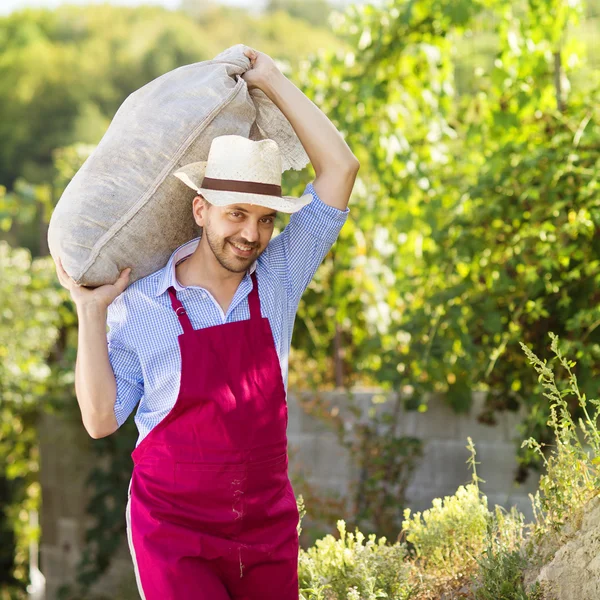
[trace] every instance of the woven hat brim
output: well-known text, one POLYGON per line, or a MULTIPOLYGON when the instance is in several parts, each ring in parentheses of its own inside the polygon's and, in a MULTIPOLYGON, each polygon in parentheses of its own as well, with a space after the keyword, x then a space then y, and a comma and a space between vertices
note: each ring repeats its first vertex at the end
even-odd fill
POLYGON ((201 185, 207 165, 206 160, 186 165, 180 170, 174 173, 174 176, 181 180, 184 184, 203 196, 207 201, 216 206, 224 206, 235 204, 247 203, 261 206, 285 213, 295 213, 311 202, 314 197, 310 194, 306 194, 298 198, 291 196, 273 196, 258 194, 203 189, 201 185))
POLYGON ((205 190, 201 188, 198 191, 207 201, 216 206, 225 206, 235 204, 251 204, 261 206, 285 213, 295 213, 308 204, 314 199, 309 193, 298 198, 289 196, 273 196, 236 192, 232 192, 213 190, 205 190))

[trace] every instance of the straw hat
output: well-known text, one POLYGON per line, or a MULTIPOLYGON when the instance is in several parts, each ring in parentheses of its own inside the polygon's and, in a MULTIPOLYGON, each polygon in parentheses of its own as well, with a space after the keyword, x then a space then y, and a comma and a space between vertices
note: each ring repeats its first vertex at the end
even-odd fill
POLYGON ((288 196, 282 196, 281 187, 282 166, 279 148, 276 142, 269 139, 254 141, 235 135, 223 135, 213 139, 207 161, 191 163, 180 168, 174 175, 213 205, 220 206, 241 203, 255 204, 286 213, 295 213, 312 200, 312 195, 306 194, 299 198, 288 196))

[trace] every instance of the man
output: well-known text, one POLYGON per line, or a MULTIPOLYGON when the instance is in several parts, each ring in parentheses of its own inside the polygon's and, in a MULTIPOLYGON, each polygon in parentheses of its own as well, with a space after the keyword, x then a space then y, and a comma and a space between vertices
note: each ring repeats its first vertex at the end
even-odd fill
POLYGON ((248 49, 251 69, 243 75, 249 87, 262 89, 289 120, 311 160, 316 176, 301 199, 281 197, 281 165, 273 141, 253 142, 237 136, 214 138, 207 163, 186 166, 176 175, 199 192, 193 202, 193 216, 203 235, 178 249, 164 268, 127 287, 129 269, 122 272, 116 283, 91 290, 77 286, 57 263, 60 282, 71 292, 79 316, 79 340, 76 370, 76 391, 84 426, 94 439, 114 433, 139 403, 135 418, 140 434, 133 456, 134 464, 127 509, 128 536, 141 597, 150 600, 297 600, 298 513, 287 470, 287 408, 285 394, 288 355, 294 319, 300 297, 339 233, 348 213, 347 204, 360 165, 329 119, 280 72, 270 56, 248 49), (271 240, 277 210, 294 213, 282 234, 271 240), (110 331, 106 339, 107 315, 110 331))

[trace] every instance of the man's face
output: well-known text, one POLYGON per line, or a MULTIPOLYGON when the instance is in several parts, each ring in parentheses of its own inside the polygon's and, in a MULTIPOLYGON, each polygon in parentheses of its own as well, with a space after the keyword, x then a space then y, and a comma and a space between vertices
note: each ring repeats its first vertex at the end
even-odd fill
POLYGON ((245 272, 248 268, 264 251, 272 236, 276 211, 260 206, 248 204, 238 204, 221 207, 212 205, 202 199, 199 217, 200 224, 203 228, 203 235, 206 239, 214 255, 223 268, 236 273, 245 272))

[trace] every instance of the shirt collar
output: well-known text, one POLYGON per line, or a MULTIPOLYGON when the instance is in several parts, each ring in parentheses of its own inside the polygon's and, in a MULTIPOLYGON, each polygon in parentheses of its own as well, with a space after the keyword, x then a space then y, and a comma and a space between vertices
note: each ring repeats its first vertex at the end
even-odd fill
MULTIPOLYGON (((160 296, 172 286, 178 292, 186 289, 189 286, 182 286, 178 281, 176 275, 176 266, 183 260, 191 255, 196 250, 201 237, 197 237, 182 245, 173 252, 167 264, 163 269, 157 289, 156 296, 160 296)), ((256 260, 248 269, 247 274, 252 274, 256 269, 256 260)))

